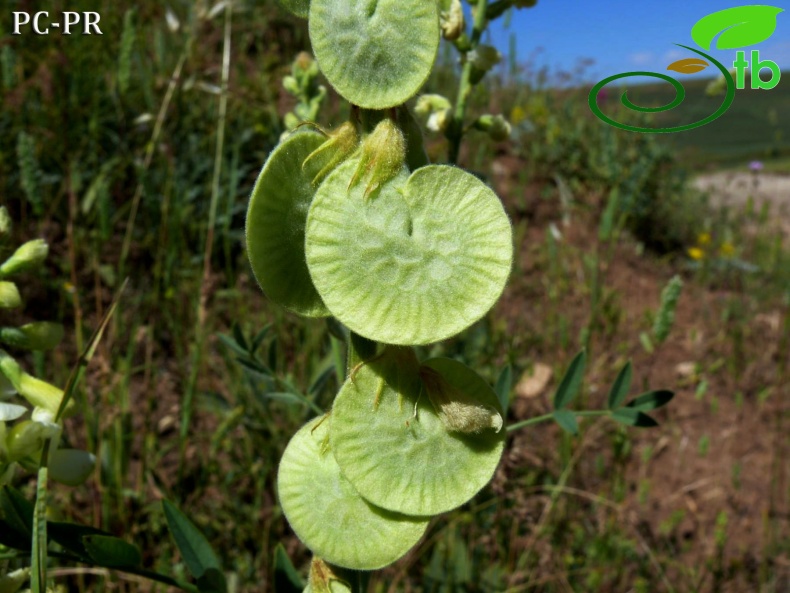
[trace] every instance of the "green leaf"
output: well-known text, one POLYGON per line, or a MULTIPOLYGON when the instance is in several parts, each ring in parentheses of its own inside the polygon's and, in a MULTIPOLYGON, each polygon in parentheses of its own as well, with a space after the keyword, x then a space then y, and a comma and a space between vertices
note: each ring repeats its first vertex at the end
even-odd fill
POLYGON ((62 522, 48 522, 48 535, 50 539, 58 544, 71 553, 87 560, 91 558, 85 545, 83 538, 91 536, 110 536, 110 534, 94 527, 74 523, 62 522))
POLYGON ((651 417, 635 409, 629 408, 621 408, 612 412, 612 418, 616 421, 627 426, 646 427, 653 427, 658 426, 658 423, 651 417))
POLYGON ((238 323, 234 322, 232 326, 232 332, 235 340, 237 344, 243 348, 246 353, 249 349, 246 339, 238 323))
POLYGON ((258 349, 263 342, 269 331, 271 327, 271 324, 267 324, 262 328, 254 338, 251 348, 251 353, 254 354, 258 349))
POLYGON ((319 374, 310 386, 308 390, 308 393, 315 395, 319 393, 326 385, 330 377, 334 374, 335 370, 334 364, 330 362, 330 364, 323 370, 319 374))
POLYGON ((611 388, 608 397, 608 408, 612 410, 618 408, 626 397, 631 385, 632 373, 632 366, 630 360, 621 370, 611 388))
POLYGON ((209 570, 213 571, 207 578, 210 584, 215 585, 219 583, 222 587, 218 589, 210 589, 224 593, 226 585, 219 560, 205 536, 194 524, 169 501, 163 500, 163 508, 169 529, 190 572, 199 581, 209 570), (220 573, 218 578, 214 571, 220 573), (220 577, 220 581, 214 581, 220 577))
POLYGON ((249 352, 230 336, 223 334, 217 334, 217 336, 223 344, 233 351, 236 354, 244 358, 249 358, 249 352))
POLYGON ((670 402, 674 396, 674 392, 666 390, 658 390, 644 393, 638 396, 627 404, 626 407, 645 412, 657 409, 664 406, 670 402))
POLYGON ((578 424, 575 413, 566 409, 558 409, 553 412, 554 419, 561 428, 567 432, 574 435, 578 434, 578 424))
POLYGON ((220 570, 216 568, 208 568, 203 575, 197 579, 197 587, 201 593, 225 593, 227 588, 224 573, 220 570))
POLYGON ((579 392, 586 364, 586 351, 582 349, 575 357, 568 368, 558 388, 554 398, 554 406, 555 410, 559 410, 569 405, 579 392))
POLYGON ((305 587, 305 583, 293 565, 282 544, 278 543, 275 548, 274 555, 274 593, 301 593, 305 587))
POLYGON ((507 365, 501 371, 497 380, 495 390, 503 410, 506 413, 508 409, 513 380, 512 365, 507 365))
POLYGON ((715 37, 721 33, 716 44, 716 49, 734 49, 756 44, 766 40, 771 37, 777 27, 777 15, 785 10, 778 7, 763 5, 749 5, 726 9, 708 15, 699 20, 692 28, 691 35, 695 42, 704 49, 709 50, 715 37))
POLYGON ((20 536, 30 541, 32 537, 32 529, 34 510, 34 505, 29 501, 17 490, 10 486, 4 486, 0 491, 0 510, 3 520, 20 536))
POLYGON ((89 556, 96 565, 111 568, 136 567, 140 565, 142 561, 140 550, 136 546, 117 537, 105 535, 87 535, 81 539, 89 556))

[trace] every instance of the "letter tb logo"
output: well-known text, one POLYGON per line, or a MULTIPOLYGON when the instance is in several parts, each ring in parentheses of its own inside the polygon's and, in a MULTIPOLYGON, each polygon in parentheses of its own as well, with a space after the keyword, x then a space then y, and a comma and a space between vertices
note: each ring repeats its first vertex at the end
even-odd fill
POLYGON ((61 15, 61 20, 52 21, 49 17, 49 12, 42 11, 32 14, 25 12, 13 12, 14 25, 12 34, 21 35, 24 29, 30 27, 36 35, 48 35, 51 29, 60 30, 63 35, 72 35, 72 28, 77 33, 85 35, 98 34, 103 34, 99 27, 100 16, 98 12, 82 12, 64 11, 61 15))

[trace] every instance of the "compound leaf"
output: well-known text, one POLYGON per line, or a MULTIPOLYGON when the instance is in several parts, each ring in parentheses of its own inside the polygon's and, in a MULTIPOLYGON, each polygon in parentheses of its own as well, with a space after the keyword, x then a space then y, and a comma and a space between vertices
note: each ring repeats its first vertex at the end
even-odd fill
POLYGON ((555 410, 559 410, 569 405, 579 392, 586 364, 586 351, 582 349, 574 358, 567 370, 558 388, 554 398, 554 406, 555 410))

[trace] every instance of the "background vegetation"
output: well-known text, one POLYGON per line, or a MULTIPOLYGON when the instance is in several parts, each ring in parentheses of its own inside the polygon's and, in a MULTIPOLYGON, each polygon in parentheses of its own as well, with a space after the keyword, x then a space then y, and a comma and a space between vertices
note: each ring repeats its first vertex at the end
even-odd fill
MULTIPOLYGON (((729 113, 685 145, 682 133, 666 141, 606 127, 588 113, 586 90, 553 90, 511 57, 472 98, 474 112, 503 113, 514 125, 512 141, 495 144, 477 132, 462 149, 462 161, 496 187, 516 228, 517 261, 506 296, 489 316, 457 339, 429 348, 486 370, 492 385, 507 364, 512 368, 511 421, 545 413, 558 378, 580 346, 589 347, 584 401, 602 407, 606 388, 627 359, 633 359, 635 384, 676 390, 676 401, 659 414, 663 427, 643 433, 589 420, 576 438, 544 425, 513 434, 494 482, 469 504, 433 522, 426 539, 402 561, 375 578, 376 591, 651 591, 786 591, 790 586, 790 491, 787 393, 790 386, 790 217, 779 200, 761 200, 768 168, 787 173, 787 84, 769 93, 742 92, 729 113), (693 188, 689 165, 703 170, 738 166, 749 176, 737 208, 693 188), (685 280, 673 330, 665 341, 653 329, 662 287, 677 273, 685 280), (766 161, 763 173, 748 173, 749 159, 766 161)), ((99 10, 104 36, 3 36, 0 42, 0 201, 11 210, 17 241, 42 236, 52 245, 46 268, 24 276, 26 308, 8 322, 44 319, 64 322, 68 337, 60 348, 45 354, 17 355, 28 370, 61 386, 124 277, 131 282, 80 387, 81 414, 67 421, 67 440, 95 453, 100 465, 86 486, 54 489, 56 516, 100 527, 141 545, 145 566, 168 573, 185 570, 167 533, 158 500, 178 500, 218 550, 234 591, 272 591, 274 548, 281 541, 298 568, 305 568, 309 556, 289 531, 273 490, 277 463, 287 440, 338 388, 342 331, 324 322, 300 320, 270 305, 256 286, 243 251, 243 225, 248 196, 260 167, 284 130, 282 118, 294 105, 280 84, 297 52, 309 49, 305 25, 266 1, 236 1, 231 24, 227 116, 219 118, 225 12, 201 1, 147 2, 73 0, 69 10, 99 10), (225 145, 217 152, 216 135, 224 125, 225 145)), ((61 566, 50 573, 72 591, 147 590, 155 585, 77 566, 61 566)), ((446 56, 424 90, 453 97, 455 67, 446 56)), ((319 123, 335 126, 345 115, 331 92, 319 123)), ((444 139, 429 136, 429 153, 444 155, 444 139)), ((645 88, 640 102, 661 101, 659 88, 645 88)), ((32 496, 31 480, 19 473, 14 483, 32 496)), ((1 31, 11 31, 9 11, 0 15, 1 31)), ((688 96, 704 92, 690 83, 688 96)))

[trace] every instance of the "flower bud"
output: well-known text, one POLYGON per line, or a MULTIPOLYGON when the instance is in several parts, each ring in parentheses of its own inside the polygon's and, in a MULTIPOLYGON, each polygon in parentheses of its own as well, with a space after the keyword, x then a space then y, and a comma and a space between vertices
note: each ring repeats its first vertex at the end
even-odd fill
POLYGON ((511 126, 502 115, 492 115, 488 114, 479 117, 474 123, 474 127, 479 130, 487 132, 492 139, 498 142, 506 140, 510 137, 511 131, 511 126))
POLYGON ((0 266, 0 277, 6 276, 35 266, 43 262, 48 253, 48 245, 43 239, 38 239, 27 242, 18 248, 14 254, 0 266))
POLYGON ((451 117, 452 104, 444 96, 433 94, 421 95, 415 106, 415 113, 424 118, 427 118, 425 124, 427 129, 434 132, 443 132, 449 124, 451 117))
POLYGON ((64 330, 62 325, 58 323, 48 322, 33 322, 18 328, 0 328, 0 341, 12 346, 19 348, 31 350, 50 350, 56 347, 62 341, 64 334, 64 330))
POLYGON ((25 458, 33 456, 43 448, 44 442, 48 439, 58 435, 59 431, 56 425, 54 429, 51 425, 47 425, 30 420, 25 420, 14 425, 8 433, 6 437, 6 453, 8 461, 19 461, 25 458))
POLYGON ((502 61, 502 55, 497 49, 492 46, 480 44, 476 49, 469 52, 467 58, 472 64, 474 68, 485 73, 502 61))
POLYGON ((0 350, 0 370, 9 380, 18 393, 34 406, 43 408, 55 414, 59 408, 64 394, 62 390, 50 384, 40 380, 24 372, 16 361, 4 351, 0 350))
POLYGON ((5 206, 0 206, 0 238, 11 233, 12 227, 12 222, 9 214, 5 206))
POLYGON ((312 181, 315 186, 335 168, 351 156, 359 144, 359 138, 355 125, 350 122, 345 122, 335 130, 331 132, 324 132, 327 136, 327 140, 305 158, 302 166, 304 170, 311 168, 320 168, 314 176, 312 181))
POLYGON ((14 283, 5 281, 0 281, 0 308, 16 308, 22 306, 22 301, 17 287, 14 283))
POLYGON ((450 41, 457 39, 464 31, 465 25, 463 9, 460 0, 445 0, 442 4, 442 8, 440 12, 440 25, 444 38, 450 41))
POLYGON ((18 419, 27 412, 27 408, 19 405, 2 402, 0 402, 0 422, 10 422, 18 419))
POLYGON ((289 132, 293 130, 299 126, 300 122, 299 118, 292 112, 288 112, 284 117, 284 125, 287 131, 282 135, 281 140, 288 136, 289 132))
POLYGON ((0 593, 15 593, 29 580, 30 568, 21 568, 0 577, 0 593))
POLYGON ((299 96, 300 92, 299 86, 295 77, 293 76, 285 76, 283 79, 283 86, 286 91, 295 96, 299 96))
POLYGON ((60 483, 70 486, 78 486, 82 484, 87 480, 94 469, 96 460, 94 455, 85 451, 73 449, 58 449, 52 455, 49 464, 49 474, 52 479, 60 483))
POLYGON ((349 184, 349 190, 364 178, 368 179, 365 193, 365 198, 378 189, 385 183, 397 175, 405 167, 406 145, 404 135, 398 126, 392 120, 385 118, 378 123, 372 132, 363 140, 360 150, 360 160, 357 168, 349 184))

